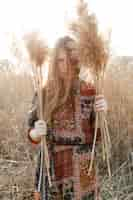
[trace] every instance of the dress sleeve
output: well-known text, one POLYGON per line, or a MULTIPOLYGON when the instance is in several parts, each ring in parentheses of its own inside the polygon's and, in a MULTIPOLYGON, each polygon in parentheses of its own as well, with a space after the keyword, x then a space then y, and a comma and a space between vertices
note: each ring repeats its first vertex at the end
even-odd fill
MULTIPOLYGON (((95 129, 95 124, 96 114, 94 109, 94 105, 96 92, 94 85, 93 85, 89 83, 82 82, 81 88, 81 92, 82 102, 81 108, 84 118, 83 116, 82 123, 82 128, 85 134, 87 144, 93 144, 93 141, 95 129)), ((97 140, 101 139, 100 138, 100 130, 98 127, 98 131, 97 140)))
POLYGON ((40 142, 36 142, 31 139, 33 138, 31 138, 29 133, 32 128, 33 130, 35 122, 38 120, 38 99, 37 101, 38 97, 37 99, 37 93, 35 93, 33 98, 31 108, 28 113, 27 126, 28 124, 28 138, 30 141, 31 142, 35 144, 37 144, 40 142))
POLYGON ((35 121, 39 120, 38 119, 37 108, 38 110, 37 96, 37 94, 35 94, 33 98, 31 108, 28 113, 28 128, 30 129, 34 128, 34 125, 35 121))
POLYGON ((90 123, 93 124, 95 120, 95 116, 96 116, 94 109, 94 104, 96 92, 94 85, 93 85, 89 83, 87 83, 83 81, 81 84, 81 95, 84 96, 88 97, 89 99, 89 103, 87 102, 89 105, 87 106, 91 107, 90 112, 90 123))
MULTIPOLYGON (((88 84, 87 87, 88 92, 88 96, 91 96, 91 103, 92 107, 90 115, 90 124, 92 128, 93 132, 92 130, 93 133, 93 137, 94 137, 95 125, 96 113, 94 109, 95 98, 96 94, 96 89, 94 85, 90 84, 88 84)), ((99 126, 98 128, 97 137, 97 141, 100 141, 101 139, 101 132, 99 126)))

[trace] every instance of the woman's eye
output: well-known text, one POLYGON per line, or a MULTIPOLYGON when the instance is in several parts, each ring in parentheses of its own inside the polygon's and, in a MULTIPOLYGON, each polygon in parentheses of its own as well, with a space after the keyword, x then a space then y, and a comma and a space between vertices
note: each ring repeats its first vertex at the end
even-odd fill
POLYGON ((58 63, 60 63, 64 62, 64 59, 58 59, 58 63))

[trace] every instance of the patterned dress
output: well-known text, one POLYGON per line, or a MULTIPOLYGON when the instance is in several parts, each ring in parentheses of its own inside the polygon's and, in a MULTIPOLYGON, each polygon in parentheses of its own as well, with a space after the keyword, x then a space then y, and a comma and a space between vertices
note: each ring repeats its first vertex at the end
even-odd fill
MULTIPOLYGON (((78 81, 73 88, 71 93, 66 103, 58 108, 53 114, 52 122, 48 127, 48 134, 47 139, 49 142, 50 166, 51 167, 50 171, 52 179, 52 183, 53 187, 49 188, 46 174, 43 171, 43 179, 41 183, 41 192, 42 200, 91 200, 98 199, 97 194, 97 177, 94 168, 89 176, 88 172, 90 160, 90 156, 93 140, 94 134, 95 114, 93 109, 95 90, 93 86, 82 81, 78 81)), ((30 113, 28 123, 30 128, 34 127, 34 123, 37 119, 36 105, 34 104, 31 112, 30 113)), ((40 151, 38 158, 38 162, 36 172, 36 176, 35 185, 37 190, 38 185, 40 166, 40 151)))

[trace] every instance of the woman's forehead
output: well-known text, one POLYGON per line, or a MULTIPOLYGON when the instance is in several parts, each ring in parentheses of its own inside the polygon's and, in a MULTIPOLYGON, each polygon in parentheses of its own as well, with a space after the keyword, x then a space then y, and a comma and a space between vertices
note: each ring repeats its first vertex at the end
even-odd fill
POLYGON ((68 49, 73 49, 77 48, 77 45, 75 41, 68 41, 66 46, 67 46, 68 49))

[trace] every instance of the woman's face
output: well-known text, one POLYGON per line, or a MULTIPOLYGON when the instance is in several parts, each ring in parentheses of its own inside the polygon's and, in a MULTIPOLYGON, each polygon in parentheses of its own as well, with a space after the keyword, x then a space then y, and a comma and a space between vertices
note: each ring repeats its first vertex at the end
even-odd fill
POLYGON ((70 61, 72 65, 77 65, 79 62, 79 54, 76 42, 72 41, 68 41, 70 42, 67 42, 67 50, 70 57, 70 61))
POLYGON ((61 49, 60 49, 58 53, 57 60, 57 65, 60 76, 61 77, 66 77, 68 73, 67 57, 65 50, 61 49))
POLYGON ((61 77, 63 77, 63 78, 67 76, 69 72, 69 76, 71 72, 71 74, 76 70, 73 68, 77 67, 78 61, 79 63, 79 58, 77 48, 75 44, 75 42, 71 41, 67 43, 67 46, 65 50, 64 49, 60 49, 58 53, 57 60, 58 69, 61 77), (66 59, 69 59, 70 68, 68 70, 68 60, 66 59))

